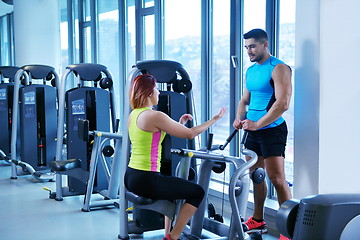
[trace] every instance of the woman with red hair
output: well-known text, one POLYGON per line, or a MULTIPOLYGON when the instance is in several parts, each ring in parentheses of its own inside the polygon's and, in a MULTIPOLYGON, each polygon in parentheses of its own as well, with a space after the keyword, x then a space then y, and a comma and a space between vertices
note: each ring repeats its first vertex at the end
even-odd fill
POLYGON ((202 124, 191 128, 185 126, 186 122, 193 119, 190 114, 185 114, 180 118, 179 122, 172 120, 169 116, 162 112, 151 109, 158 104, 159 96, 159 92, 156 85, 156 80, 152 75, 144 74, 136 77, 131 84, 130 93, 130 103, 133 110, 129 115, 128 124, 129 135, 132 146, 130 161, 125 176, 125 184, 126 188, 137 195, 153 199, 169 200, 173 201, 177 199, 185 199, 185 203, 181 207, 177 220, 172 230, 170 232, 170 219, 165 218, 165 236, 163 240, 174 240, 179 238, 184 228, 199 206, 204 196, 204 189, 199 185, 184 179, 171 176, 165 176, 160 174, 161 144, 166 134, 181 138, 192 139, 196 136, 205 131, 225 114, 224 108, 217 114, 213 118, 202 124))

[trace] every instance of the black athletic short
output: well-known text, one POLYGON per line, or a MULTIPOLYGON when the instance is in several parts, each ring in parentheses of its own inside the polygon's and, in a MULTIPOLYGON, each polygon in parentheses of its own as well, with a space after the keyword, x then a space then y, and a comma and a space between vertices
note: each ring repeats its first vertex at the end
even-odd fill
POLYGON ((254 151, 259 156, 265 158, 273 156, 281 156, 285 157, 285 149, 287 137, 288 132, 286 123, 285 121, 278 126, 271 128, 263 129, 255 131, 249 131, 249 133, 245 143, 245 148, 254 151))
POLYGON ((205 192, 201 186, 197 184, 181 178, 170 176, 161 175, 160 173, 156 172, 138 170, 128 167, 125 174, 125 179, 124 183, 126 188, 137 195, 153 199, 160 200, 166 200, 173 201, 179 199, 185 199, 187 203, 192 205, 197 208, 200 204, 204 196, 205 192))

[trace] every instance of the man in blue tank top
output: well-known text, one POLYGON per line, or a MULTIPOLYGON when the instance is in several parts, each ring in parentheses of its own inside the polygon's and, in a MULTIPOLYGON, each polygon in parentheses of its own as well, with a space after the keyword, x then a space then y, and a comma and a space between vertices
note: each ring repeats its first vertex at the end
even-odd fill
MULTIPOLYGON (((266 169, 267 174, 272 183, 277 191, 278 201, 280 205, 291 198, 290 189, 286 182, 284 170, 284 162, 287 133, 287 126, 282 114, 288 109, 292 92, 291 75, 291 71, 290 67, 280 60, 270 55, 268 48, 268 39, 267 34, 264 30, 258 29, 254 29, 244 34, 245 45, 250 61, 255 63, 246 71, 246 83, 244 89, 244 93, 238 105, 237 115, 232 125, 237 129, 241 128, 249 132, 245 145, 245 147, 256 152, 258 156, 258 161, 252 170, 259 167, 266 169)), ((263 233, 267 232, 266 223, 264 220, 264 204, 267 193, 267 187, 265 182, 260 184, 254 184, 254 211, 253 216, 249 218, 245 224, 248 232, 259 231, 263 233)), ((288 239, 281 234, 279 239, 283 240, 288 239)))

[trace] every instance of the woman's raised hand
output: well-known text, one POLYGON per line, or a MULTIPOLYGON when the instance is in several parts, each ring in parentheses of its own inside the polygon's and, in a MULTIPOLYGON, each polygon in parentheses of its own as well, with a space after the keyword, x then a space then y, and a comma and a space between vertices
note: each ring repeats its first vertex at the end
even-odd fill
POLYGON ((218 120, 223 117, 223 116, 226 112, 226 108, 222 107, 224 108, 221 108, 220 112, 217 114, 213 116, 213 119, 217 121, 218 120))

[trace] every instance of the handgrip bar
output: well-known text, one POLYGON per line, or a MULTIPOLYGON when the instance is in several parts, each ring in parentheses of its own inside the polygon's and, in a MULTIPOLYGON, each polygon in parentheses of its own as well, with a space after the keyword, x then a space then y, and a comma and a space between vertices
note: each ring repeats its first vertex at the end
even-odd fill
MULTIPOLYGON (((237 129, 236 128, 226 140, 226 142, 222 145, 219 146, 220 151, 221 150, 224 150, 226 147, 231 141, 238 132, 239 130, 237 129)), ((244 144, 246 140, 248 135, 248 131, 244 131, 244 133, 243 137, 241 141, 241 145, 243 145, 244 144)))
POLYGON ((226 140, 226 142, 222 145, 219 146, 220 151, 221 150, 224 150, 229 143, 238 132, 238 129, 235 129, 232 133, 226 140))

